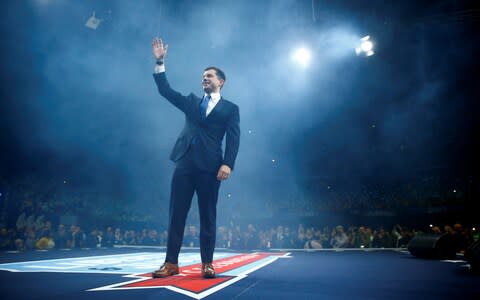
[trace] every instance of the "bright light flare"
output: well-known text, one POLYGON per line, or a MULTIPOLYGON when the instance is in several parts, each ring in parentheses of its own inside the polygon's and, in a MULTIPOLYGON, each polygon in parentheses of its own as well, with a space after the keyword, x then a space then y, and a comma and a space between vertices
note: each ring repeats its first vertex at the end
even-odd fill
POLYGON ((304 47, 303 47, 294 51, 292 55, 292 60, 296 63, 303 67, 307 67, 309 64, 311 59, 311 55, 310 50, 304 47))
POLYGON ((359 46, 356 47, 355 51, 357 55, 373 56, 374 52, 373 50, 374 46, 370 39, 370 36, 366 36, 360 39, 360 43, 359 46))
POLYGON ((368 41, 364 41, 366 42, 362 42, 360 46, 362 50, 362 51, 367 52, 371 51, 373 49, 373 45, 372 42, 368 41))

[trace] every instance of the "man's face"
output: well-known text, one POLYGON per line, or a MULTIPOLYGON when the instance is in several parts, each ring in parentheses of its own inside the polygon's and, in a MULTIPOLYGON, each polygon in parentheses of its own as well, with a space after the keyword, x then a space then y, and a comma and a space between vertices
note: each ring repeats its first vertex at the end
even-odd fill
POLYGON ((224 80, 218 78, 215 70, 214 69, 210 69, 205 71, 203 75, 202 86, 204 90, 204 92, 209 93, 213 93, 213 92, 217 93, 220 92, 220 88, 224 85, 224 80))

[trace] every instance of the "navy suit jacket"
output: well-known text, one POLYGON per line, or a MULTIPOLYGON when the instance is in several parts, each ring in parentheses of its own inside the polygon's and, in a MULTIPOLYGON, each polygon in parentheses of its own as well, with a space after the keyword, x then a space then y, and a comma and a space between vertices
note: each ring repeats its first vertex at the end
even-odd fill
POLYGON ((159 93, 171 103, 185 114, 185 125, 176 142, 169 158, 177 163, 192 147, 191 155, 196 166, 200 169, 212 172, 217 172, 221 165, 226 164, 233 170, 239 147, 240 135, 239 120, 239 109, 237 105, 223 98, 217 104, 206 118, 201 118, 200 109, 201 98, 193 94, 185 96, 174 90, 170 86, 167 80, 165 72, 154 74, 154 79, 157 85, 159 93), (222 152, 222 142, 226 135, 224 155, 222 152), (193 140, 196 145, 191 145, 193 140))

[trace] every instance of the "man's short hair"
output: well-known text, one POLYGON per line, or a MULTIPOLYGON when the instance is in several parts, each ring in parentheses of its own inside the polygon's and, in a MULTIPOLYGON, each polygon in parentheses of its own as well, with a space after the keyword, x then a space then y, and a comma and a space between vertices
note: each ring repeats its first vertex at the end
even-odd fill
POLYGON ((210 67, 208 67, 204 69, 204 71, 211 70, 215 70, 216 74, 218 78, 224 80, 222 81, 226 81, 226 77, 224 72, 220 69, 216 67, 212 66, 210 67))

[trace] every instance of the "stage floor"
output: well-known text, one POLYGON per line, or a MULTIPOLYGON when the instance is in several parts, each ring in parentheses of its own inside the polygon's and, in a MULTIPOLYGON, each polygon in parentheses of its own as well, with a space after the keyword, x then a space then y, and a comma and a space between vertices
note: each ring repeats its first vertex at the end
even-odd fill
POLYGON ((404 251, 385 250, 303 251, 238 252, 217 250, 214 263, 218 274, 216 279, 202 279, 199 272, 199 252, 194 249, 183 251, 180 258, 181 275, 163 279, 150 279, 150 272, 159 267, 165 256, 164 249, 152 248, 117 248, 67 251, 57 250, 19 253, 3 252, 0 256, 0 294, 3 299, 65 299, 74 300, 78 299, 121 300, 140 299, 145 300, 156 299, 320 299, 480 299, 480 276, 471 274, 464 260, 446 261, 419 259, 404 251))

